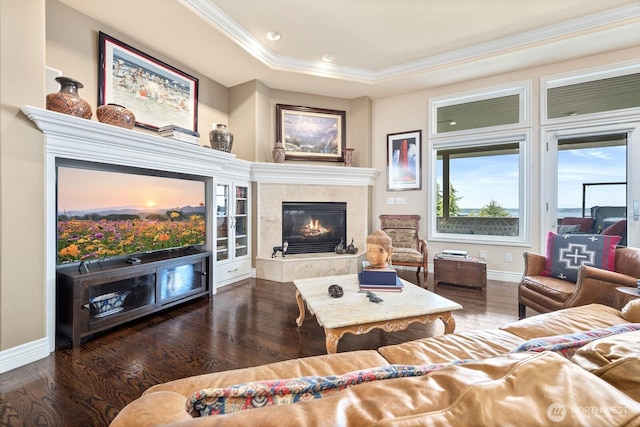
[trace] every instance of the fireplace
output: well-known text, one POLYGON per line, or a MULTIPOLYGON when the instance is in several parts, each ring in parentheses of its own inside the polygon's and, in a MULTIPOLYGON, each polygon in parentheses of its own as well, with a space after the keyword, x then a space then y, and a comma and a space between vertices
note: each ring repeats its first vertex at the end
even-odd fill
POLYGON ((335 248, 341 241, 346 242, 347 206, 346 202, 290 202, 282 201, 282 241, 288 241, 287 254, 334 252, 335 248))

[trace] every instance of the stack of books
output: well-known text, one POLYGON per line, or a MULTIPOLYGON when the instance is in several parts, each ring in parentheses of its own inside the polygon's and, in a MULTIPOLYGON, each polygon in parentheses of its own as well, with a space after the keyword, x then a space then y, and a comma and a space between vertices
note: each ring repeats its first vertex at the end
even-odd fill
POLYGON ((159 136, 168 138, 197 145, 199 145, 199 139, 200 135, 197 131, 193 131, 176 125, 167 125, 159 128, 158 133, 159 136))
POLYGON ((359 286, 360 290, 379 291, 388 291, 399 292, 403 290, 403 286, 402 281, 398 278, 395 270, 391 267, 377 268, 371 266, 367 261, 363 261, 363 271, 359 273, 359 286))

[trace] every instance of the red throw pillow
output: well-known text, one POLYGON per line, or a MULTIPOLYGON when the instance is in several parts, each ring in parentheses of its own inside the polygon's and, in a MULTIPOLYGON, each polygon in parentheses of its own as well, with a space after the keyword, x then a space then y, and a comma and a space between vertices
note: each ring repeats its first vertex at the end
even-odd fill
POLYGON ((627 220, 621 220, 617 222, 604 229, 601 234, 604 235, 616 235, 621 236, 625 233, 627 225, 627 220))

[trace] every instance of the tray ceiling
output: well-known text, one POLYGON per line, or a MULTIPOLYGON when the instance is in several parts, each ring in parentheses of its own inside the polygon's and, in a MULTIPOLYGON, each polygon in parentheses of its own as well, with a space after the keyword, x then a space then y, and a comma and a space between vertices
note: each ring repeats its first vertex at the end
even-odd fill
POLYGON ((610 0, 598 2, 591 0, 530 0, 526 2, 507 0, 363 0, 308 2, 289 0, 165 0, 111 1, 61 0, 65 4, 157 51, 228 87, 258 79, 272 88, 350 98, 368 96, 372 98, 389 96, 428 88, 640 45, 640 4, 635 0, 610 0), (267 32, 271 30, 279 31, 281 38, 277 41, 268 40, 267 32), (325 53, 335 56, 332 63, 322 62, 325 53))

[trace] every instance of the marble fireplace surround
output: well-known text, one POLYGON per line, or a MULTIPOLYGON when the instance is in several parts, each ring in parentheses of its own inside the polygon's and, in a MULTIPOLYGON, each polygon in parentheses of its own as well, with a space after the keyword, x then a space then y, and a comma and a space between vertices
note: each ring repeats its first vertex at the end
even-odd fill
POLYGON ((374 169, 351 167, 299 164, 253 163, 252 168, 252 179, 255 183, 255 206, 256 230, 255 265, 257 278, 281 282, 288 282, 296 279, 313 277, 356 273, 361 260, 365 259, 365 240, 368 233, 369 201, 369 187, 373 186, 379 172, 374 169), (280 254, 272 258, 273 247, 281 245, 282 233, 282 201, 299 202, 347 202, 347 240, 344 244, 349 244, 352 238, 358 250, 358 254, 346 254, 324 253, 288 255, 283 258, 280 254))

